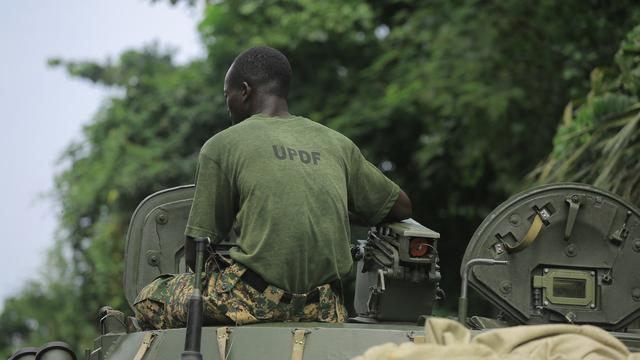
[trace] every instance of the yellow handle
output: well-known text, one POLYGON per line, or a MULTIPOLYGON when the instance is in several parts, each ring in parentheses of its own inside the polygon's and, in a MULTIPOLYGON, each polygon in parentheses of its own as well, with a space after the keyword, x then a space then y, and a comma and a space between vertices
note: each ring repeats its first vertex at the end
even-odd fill
POLYGON ((525 235, 522 240, 513 246, 506 244, 505 245, 507 252, 512 253, 518 252, 530 246, 534 241, 537 237, 539 233, 542 228, 543 222, 539 214, 536 214, 530 227, 525 235))

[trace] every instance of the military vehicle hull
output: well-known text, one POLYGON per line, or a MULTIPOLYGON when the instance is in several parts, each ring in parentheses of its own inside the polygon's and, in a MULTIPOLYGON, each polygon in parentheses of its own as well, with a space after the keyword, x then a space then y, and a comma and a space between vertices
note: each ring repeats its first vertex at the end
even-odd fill
MULTIPOLYGON (((388 342, 399 343, 410 341, 421 341, 425 327, 414 325, 390 324, 379 325, 361 324, 289 323, 266 323, 260 324, 229 327, 229 337, 226 343, 226 359, 292 359, 295 331, 302 329, 306 331, 303 349, 303 359, 349 359, 363 353, 370 347, 388 342)), ((178 359, 183 349, 185 337, 185 328, 155 331, 139 332, 128 334, 110 334, 101 336, 94 342, 94 347, 88 355, 88 360, 107 360, 134 359, 139 350, 145 348, 144 342, 146 334, 155 334, 147 350, 143 350, 144 359, 178 359)), ((202 350, 203 358, 209 360, 220 359, 217 335, 218 327, 204 327, 202 334, 202 350)))
MULTIPOLYGON (((397 324, 359 324, 289 323, 266 323, 234 327, 230 327, 229 338, 226 343, 226 360, 241 359, 292 359, 295 331, 302 329, 306 332, 302 359, 312 360, 329 359, 335 360, 352 358, 362 354, 369 348, 386 343, 424 342, 424 326, 397 324)), ((155 331, 139 332, 128 334, 112 334, 100 336, 95 340, 93 349, 85 355, 87 360, 123 360, 136 359, 136 355, 143 349, 141 359, 179 359, 184 346, 185 328, 155 331), (146 334, 155 334, 147 349, 145 345, 146 334)), ((202 334, 202 350, 203 358, 209 360, 221 359, 217 336, 218 327, 205 327, 202 334)), ((640 352, 640 334, 613 332, 611 334, 624 343, 631 352, 640 352)), ((471 334, 476 335, 487 330, 474 330, 471 334)))
MULTIPOLYGON (((566 183, 535 188, 514 196, 498 207, 485 219, 472 238, 464 255, 462 272, 464 299, 461 295, 459 320, 472 329, 471 336, 500 327, 552 323, 592 324, 607 329, 633 352, 640 352, 640 330, 635 329, 640 317, 640 280, 636 265, 640 255, 640 210, 617 196, 587 185, 566 183), (466 315, 466 279, 474 290, 497 308, 503 315, 499 320, 466 315)), ((207 327, 202 328, 201 349, 202 359, 290 359, 294 360, 349 359, 362 354, 369 348, 386 343, 425 342, 425 327, 417 324, 429 317, 435 301, 440 295, 437 243, 441 235, 414 222, 405 222, 370 229, 367 240, 358 241, 353 251, 357 264, 354 316, 345 324, 309 323, 266 323, 237 326, 207 327)), ((194 187, 186 186, 159 192, 144 200, 134 214, 127 237, 125 261, 125 296, 131 306, 138 292, 156 276, 163 273, 184 271, 184 253, 181 239, 194 187)), ((184 348, 186 332, 184 328, 141 332, 134 319, 107 307, 100 310, 101 334, 83 356, 86 360, 155 359, 179 359, 184 348)), ((228 239, 222 245, 232 247, 234 239, 228 239)))

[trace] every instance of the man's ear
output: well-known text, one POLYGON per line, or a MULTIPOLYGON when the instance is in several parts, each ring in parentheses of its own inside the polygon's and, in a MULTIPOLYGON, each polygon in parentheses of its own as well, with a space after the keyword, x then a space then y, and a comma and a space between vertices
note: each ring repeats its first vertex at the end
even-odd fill
POLYGON ((240 93, 242 97, 243 102, 247 100, 250 96, 252 92, 252 88, 251 87, 247 82, 243 82, 240 87, 240 93))

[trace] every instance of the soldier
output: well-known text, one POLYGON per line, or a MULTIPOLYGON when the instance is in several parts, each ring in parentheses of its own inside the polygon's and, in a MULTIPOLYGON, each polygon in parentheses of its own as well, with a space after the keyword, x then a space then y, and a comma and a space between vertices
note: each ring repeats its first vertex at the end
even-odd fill
MULTIPOLYGON (((196 177, 196 189, 186 231, 185 251, 188 265, 193 269, 195 261, 193 237, 209 237, 215 245, 231 233, 235 234, 236 246, 231 249, 229 261, 211 255, 206 263, 203 282, 204 324, 229 323, 241 324, 268 321, 304 321, 343 322, 346 316, 340 280, 351 271, 352 261, 350 253, 350 219, 366 226, 388 221, 397 221, 411 216, 411 202, 403 191, 363 157, 356 145, 343 135, 308 119, 289 114, 287 99, 292 71, 286 56, 273 48, 261 46, 246 50, 234 60, 225 77, 224 93, 233 125, 209 139, 201 149, 196 177)), ((136 315, 144 329, 182 327, 186 323, 188 299, 192 291, 193 273, 161 276, 141 291, 135 302, 136 315)))

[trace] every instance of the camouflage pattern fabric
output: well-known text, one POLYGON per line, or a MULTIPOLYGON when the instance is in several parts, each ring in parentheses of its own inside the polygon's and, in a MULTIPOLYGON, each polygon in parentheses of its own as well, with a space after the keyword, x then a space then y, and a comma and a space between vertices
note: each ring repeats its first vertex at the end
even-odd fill
MULTIPOLYGON (((208 261, 203 276, 203 289, 204 317, 203 321, 204 325, 227 324, 247 324, 261 322, 308 321, 331 322, 345 322, 346 313, 341 294, 334 292, 329 284, 318 286, 319 301, 306 305, 306 294, 293 294, 290 304, 279 301, 286 292, 279 288, 269 285, 262 293, 245 283, 240 279, 246 270, 245 266, 235 263, 219 271, 212 270, 212 263, 208 261)), ((146 330, 185 327, 187 319, 189 298, 192 293, 195 273, 161 275, 139 293, 134 303, 134 310, 140 326, 146 330)))

